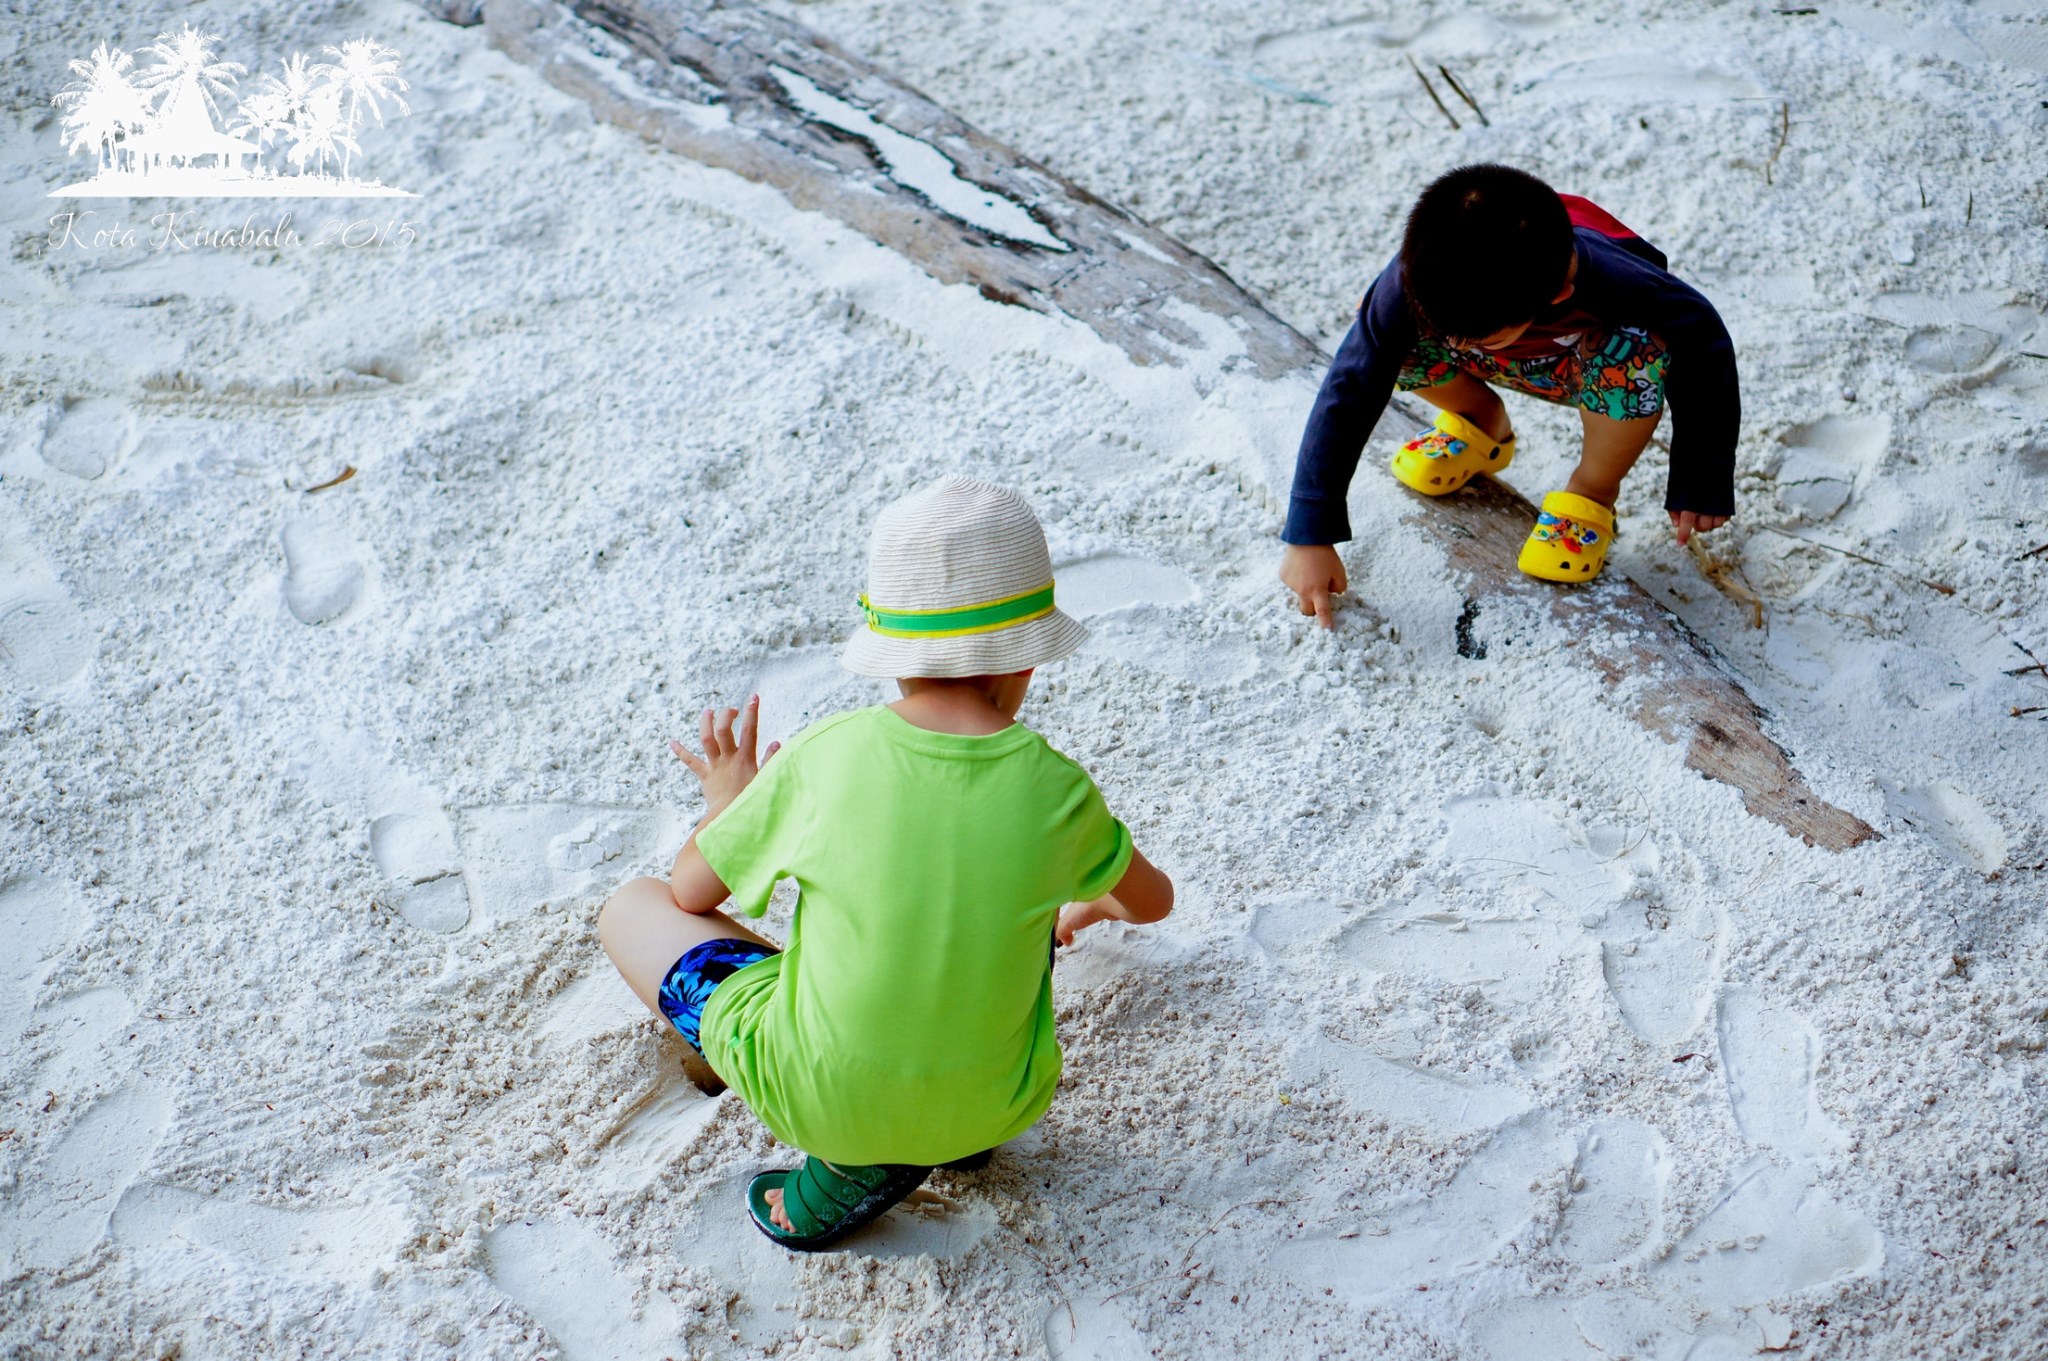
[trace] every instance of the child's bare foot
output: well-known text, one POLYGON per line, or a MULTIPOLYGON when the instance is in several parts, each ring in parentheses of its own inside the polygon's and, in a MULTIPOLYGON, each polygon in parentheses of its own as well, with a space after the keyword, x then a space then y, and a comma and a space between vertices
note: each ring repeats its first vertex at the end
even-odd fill
POLYGON ((786 1233, 794 1233, 794 1228, 784 1209, 784 1194, 781 1188, 775 1188, 765 1191, 764 1196, 770 1207, 770 1219, 777 1228, 786 1233))

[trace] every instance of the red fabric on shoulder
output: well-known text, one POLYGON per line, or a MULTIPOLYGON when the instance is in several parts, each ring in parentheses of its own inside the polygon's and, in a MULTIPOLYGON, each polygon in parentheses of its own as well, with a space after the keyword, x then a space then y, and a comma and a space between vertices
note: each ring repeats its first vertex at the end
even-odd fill
POLYGON ((1589 200, 1579 196, 1559 194, 1573 227, 1590 228, 1611 239, 1639 239, 1637 234, 1608 212, 1589 200))

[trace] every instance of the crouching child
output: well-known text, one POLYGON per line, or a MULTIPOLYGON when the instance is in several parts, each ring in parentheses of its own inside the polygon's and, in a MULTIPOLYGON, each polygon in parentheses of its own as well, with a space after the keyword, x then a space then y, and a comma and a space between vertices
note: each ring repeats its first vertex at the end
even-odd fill
POLYGON ((1052 947, 1097 921, 1157 922, 1172 909, 1172 883, 1140 854, 1087 773, 1015 719, 1036 668, 1072 654, 1086 630, 1055 606, 1050 556, 1038 520, 1016 492, 957 476, 901 500, 882 513, 873 537, 862 624, 845 648, 843 664, 860 675, 897 679, 901 699, 823 719, 756 761, 758 703, 703 714, 700 755, 672 746, 702 785, 708 808, 664 879, 636 878, 609 898, 598 921, 602 945, 630 988, 693 1047, 778 1139, 805 1153, 800 1166, 754 1177, 747 1208, 760 1232, 794 1251, 826 1249, 913 1192, 936 1166, 974 1167, 1045 1114, 1062 1071, 1052 1001, 1052 947), (786 948, 777 948, 718 909, 758 918, 780 879, 794 879, 800 892, 786 948))

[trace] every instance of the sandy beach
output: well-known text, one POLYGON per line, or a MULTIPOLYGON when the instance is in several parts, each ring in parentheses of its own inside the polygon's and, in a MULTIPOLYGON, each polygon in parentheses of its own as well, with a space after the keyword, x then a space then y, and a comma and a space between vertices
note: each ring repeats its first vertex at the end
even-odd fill
MULTIPOLYGON (((2048 18, 2034 0, 1727 5, 1642 17, 1550 5, 834 0, 772 6, 1207 257, 1327 350, 1341 337, 1421 185, 1456 163, 1501 159, 1596 200, 1660 246, 1728 320, 1744 380, 1737 519, 1690 553, 1670 541, 1657 448, 1625 485, 1613 559, 1727 661, 1817 793, 1883 833, 1842 853, 1801 844, 1626 716, 1614 690, 1509 609, 1473 621, 1375 445, 1351 489, 1350 589, 1332 634, 1299 617, 1276 580, 1280 510, 1313 383, 1248 384, 1219 350, 1145 367, 1083 327, 943 284, 843 224, 605 124, 530 68, 402 0, 158 8, 91 0, 7 24, 0 368, 0 1356, 536 1358, 1374 1357, 1544 1361, 2048 1356, 2048 252, 2048 18), (1094 636, 1038 680, 1021 718, 1083 764, 1181 895, 1165 924, 1092 929, 1055 967, 1064 1085, 1039 1126, 833 1255, 790 1257, 752 1230, 739 1194, 753 1171, 794 1162, 734 1097, 704 1098, 596 946, 595 910, 621 879, 664 868, 700 810, 667 745, 706 706, 760 693, 767 737, 885 696, 838 666, 877 509, 954 469, 1022 489, 1048 530, 1062 603, 1094 636), (410 114, 363 132, 359 160, 392 196, 344 199, 77 198, 53 98, 96 42, 136 49, 189 19, 250 70, 367 33, 402 53, 410 114)), ((1562 484, 1578 449, 1571 413, 1510 398, 1522 449, 1505 480, 1532 497, 1562 484)))

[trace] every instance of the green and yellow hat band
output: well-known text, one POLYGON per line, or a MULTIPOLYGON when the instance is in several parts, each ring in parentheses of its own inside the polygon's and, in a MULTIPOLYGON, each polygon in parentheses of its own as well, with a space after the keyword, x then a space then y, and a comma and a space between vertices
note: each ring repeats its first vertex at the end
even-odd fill
POLYGON ((1042 588, 990 602, 937 610, 893 610, 876 607, 864 593, 858 599, 870 631, 888 637, 919 639, 956 637, 995 632, 1051 614, 1054 609, 1054 584, 1049 581, 1042 588))

